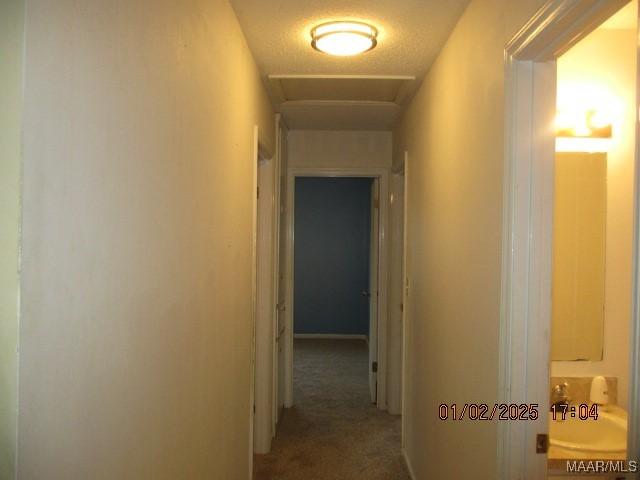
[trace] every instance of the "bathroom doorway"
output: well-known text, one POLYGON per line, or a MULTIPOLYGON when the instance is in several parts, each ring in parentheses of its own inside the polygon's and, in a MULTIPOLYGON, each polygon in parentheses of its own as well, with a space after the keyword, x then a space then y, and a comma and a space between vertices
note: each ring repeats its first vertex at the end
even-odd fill
POLYGON ((629 373, 632 288, 635 145, 637 2, 633 1, 617 12, 557 59, 557 102, 553 240, 551 338, 549 446, 548 461, 550 479, 567 471, 567 460, 627 460, 627 414, 629 407, 629 373))
MULTIPOLYGON (((503 255, 503 297, 501 317, 500 403, 535 405, 540 415, 526 422, 499 422, 499 478, 541 479, 575 475, 566 461, 579 454, 586 460, 604 453, 632 460, 640 458, 640 368, 638 361, 640 342, 638 279, 638 192, 633 183, 638 176, 637 133, 637 6, 629 1, 548 2, 507 46, 507 113, 503 255), (550 406, 567 408, 567 420, 553 424, 560 412, 550 406), (595 420, 593 402, 610 411, 595 420), (622 453, 614 438, 627 439, 622 453), (606 444, 595 444, 607 437, 606 444)), ((619 472, 615 478, 633 478, 619 472)))

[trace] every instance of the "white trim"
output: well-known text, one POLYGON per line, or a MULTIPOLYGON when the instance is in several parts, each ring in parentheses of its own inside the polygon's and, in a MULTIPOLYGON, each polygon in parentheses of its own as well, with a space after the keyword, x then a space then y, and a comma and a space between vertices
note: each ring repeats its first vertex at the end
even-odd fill
MULTIPOLYGON (((378 342, 379 304, 379 293, 381 289, 381 284, 379 267, 380 245, 380 237, 379 233, 380 225, 380 205, 381 201, 380 184, 379 178, 371 178, 370 191, 370 223, 369 240, 370 244, 369 253, 369 267, 368 290, 370 294, 368 298, 369 308, 369 323, 368 332, 370 343, 368 351, 369 359, 369 365, 379 362, 378 342)), ((369 385, 371 402, 377 404, 377 392, 379 388, 380 374, 372 368, 369 368, 369 385)))
POLYGON ((378 355, 378 376, 377 407, 382 410, 386 409, 387 335, 388 293, 388 242, 387 237, 389 208, 388 204, 389 194, 389 168, 324 168, 290 167, 288 171, 287 219, 288 227, 286 250, 287 254, 286 291, 286 310, 287 338, 285 356, 287 367, 285 406, 288 408, 293 406, 293 303, 294 269, 294 211, 295 199, 294 190, 296 177, 349 177, 380 178, 380 218, 379 239, 380 243, 379 274, 378 343, 377 347, 378 355))
POLYGON ((389 267, 389 284, 388 339, 387 351, 388 355, 387 376, 387 402, 388 412, 393 415, 402 415, 403 403, 403 373, 404 325, 405 257, 404 253, 405 247, 405 194, 406 178, 404 174, 404 161, 399 163, 391 170, 390 181, 390 212, 389 253, 391 261, 389 267))
POLYGON ((272 339, 272 360, 273 364, 272 385, 272 436, 275 436, 278 422, 278 395, 279 383, 278 376, 279 372, 278 331, 278 327, 279 275, 280 246, 281 202, 281 193, 280 176, 282 168, 282 141, 281 137, 283 120, 280 114, 275 114, 275 121, 276 143, 274 162, 273 219, 272 232, 273 230, 272 275, 273 296, 272 301, 273 328, 272 339))
POLYGON ((249 420, 249 456, 248 460, 249 464, 248 479, 253 479, 254 433, 254 424, 255 420, 254 415, 255 393, 255 360, 256 338, 256 312, 257 280, 257 199, 255 193, 257 190, 259 146, 259 127, 255 125, 253 135, 253 145, 251 162, 253 175, 251 197, 252 195, 252 256, 251 260, 252 264, 251 280, 252 286, 252 328, 251 351, 250 384, 249 420))
MULTIPOLYGON (((534 141, 530 133, 545 122, 542 117, 555 113, 555 63, 536 64, 519 62, 514 81, 523 96, 534 97, 534 79, 539 76, 538 86, 545 85, 553 102, 549 112, 549 105, 539 106, 534 102, 518 105, 520 117, 513 121, 514 130, 510 133, 518 143, 510 153, 513 162, 505 172, 510 179, 508 193, 510 213, 505 213, 505 222, 509 228, 503 245, 505 257, 503 261, 503 299, 500 336, 501 346, 499 381, 499 402, 504 403, 537 403, 541 405, 539 419, 535 422, 503 422, 499 424, 498 450, 500 473, 505 480, 544 478, 542 470, 546 470, 546 456, 528 459, 530 452, 534 452, 535 433, 546 433, 549 367, 548 338, 550 323, 550 291, 551 255, 544 255, 544 247, 551 244, 551 223, 552 191, 536 189, 553 187, 553 145, 544 142, 544 135, 534 141)), ((551 119, 546 119, 546 126, 554 125, 551 119)))
POLYGON ((278 227, 277 232, 278 239, 276 243, 278 262, 276 266, 276 295, 275 306, 276 310, 275 333, 276 342, 274 353, 276 360, 275 380, 276 384, 275 418, 276 424, 282 414, 281 407, 289 407, 287 395, 287 378, 290 373, 287 368, 287 362, 286 358, 287 352, 288 335, 286 334, 287 324, 286 315, 287 317, 286 292, 287 285, 286 278, 288 268, 286 255, 280 255, 283 243, 285 248, 288 241, 288 230, 286 205, 287 201, 286 191, 287 153, 286 148, 288 136, 288 129, 282 116, 277 113, 277 148, 278 170, 276 190, 278 199, 276 203, 278 227))
POLYGON ((293 317, 293 308, 294 304, 293 297, 294 248, 294 213, 293 209, 294 197, 291 175, 288 167, 287 178, 287 197, 285 211, 286 211, 287 231, 285 253, 286 257, 285 262, 286 266, 285 281, 285 325, 286 325, 284 346, 285 350, 285 400, 284 404, 285 408, 291 408, 293 405, 293 333, 294 326, 293 317))
POLYGON ((255 405, 254 452, 260 454, 269 453, 271 446, 271 440, 274 436, 273 407, 273 394, 275 334, 274 324, 276 311, 273 264, 275 227, 274 197, 275 193, 275 170, 274 159, 266 158, 266 154, 261 148, 258 163, 258 177, 257 181, 260 194, 257 201, 257 231, 256 262, 257 266, 256 291, 256 306, 255 383, 255 405))
POLYGON ((555 113, 556 58, 593 30, 605 19, 625 4, 629 0, 551 0, 545 4, 505 48, 505 143, 502 288, 500 335, 499 384, 498 398, 500 403, 539 403, 540 418, 534 422, 499 422, 497 454, 498 478, 506 480, 532 480, 546 477, 546 456, 535 454, 535 433, 547 433, 551 284, 551 255, 553 190, 554 134, 551 127, 555 113))
MULTIPOLYGON (((631 459, 640 459, 640 122, 640 118, 636 115, 635 148, 635 157, 634 212, 633 265, 632 278, 632 304, 630 338, 630 354, 628 420, 628 434, 627 457, 631 459)), ((636 56, 637 60, 636 73, 636 103, 640 105, 640 48, 637 48, 636 56)), ((636 111, 640 113, 640 106, 636 105, 636 111)), ((636 478, 640 478, 640 474, 636 474, 636 478)))
POLYGON ((408 255, 407 241, 408 236, 409 186, 409 153, 405 150, 402 168, 404 179, 403 229, 403 252, 402 261, 403 265, 402 270, 402 300, 403 304, 402 321, 403 332, 402 333, 402 388, 401 399, 402 403, 401 412, 402 417, 401 422, 401 442, 403 449, 406 444, 405 434, 407 417, 406 412, 406 401, 407 397, 406 390, 406 369, 408 368, 407 355, 407 343, 409 325, 408 304, 409 288, 408 255))
POLYGON ((321 339, 344 340, 360 340, 364 341, 368 343, 368 339, 367 335, 357 334, 306 334, 294 333, 294 339, 321 339))
MULTIPOLYGON (((273 242, 271 232, 267 235, 259 235, 259 216, 257 192, 259 181, 259 162, 261 158, 270 162, 272 155, 260 140, 260 128, 255 124, 253 137, 252 162, 253 175, 252 188, 252 251, 251 255, 252 267, 251 275, 252 279, 252 322, 250 396, 249 409, 250 426, 249 433, 249 478, 253 478, 253 457, 255 452, 262 453, 270 448, 270 441, 273 435, 270 419, 264 416, 271 416, 271 409, 256 409, 257 398, 270 398, 263 393, 270 388, 272 381, 272 373, 256 367, 256 360, 258 344, 269 343, 269 339, 265 338, 263 334, 257 335, 262 331, 258 329, 258 315, 263 320, 269 321, 273 319, 272 314, 276 306, 270 305, 272 296, 268 290, 272 289, 270 272, 259 272, 258 265, 258 248, 265 242, 273 242), (259 288, 266 288, 267 292, 264 296, 266 303, 262 306, 258 298, 259 288)), ((273 168, 269 169, 273 174, 273 168)), ((273 200, 271 211, 273 211, 273 200)))
POLYGON ((402 452, 402 456, 406 467, 410 476, 411 480, 416 480, 416 477, 417 478, 415 474, 408 456, 406 451, 403 447, 402 452))

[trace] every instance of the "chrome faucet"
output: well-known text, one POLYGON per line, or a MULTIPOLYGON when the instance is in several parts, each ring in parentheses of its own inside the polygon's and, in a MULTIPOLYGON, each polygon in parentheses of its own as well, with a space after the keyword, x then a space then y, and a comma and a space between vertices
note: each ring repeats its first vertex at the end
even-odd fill
POLYGON ((569 405, 570 399, 568 392, 568 388, 569 386, 567 382, 564 382, 553 386, 551 390, 551 405, 569 405))

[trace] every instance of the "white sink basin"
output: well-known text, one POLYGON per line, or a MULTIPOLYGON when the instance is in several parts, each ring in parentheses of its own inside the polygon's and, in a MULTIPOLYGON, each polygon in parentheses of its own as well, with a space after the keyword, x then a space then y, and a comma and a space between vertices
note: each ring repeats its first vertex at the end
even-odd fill
POLYGON ((552 420, 550 414, 549 427, 550 446, 578 452, 591 453, 601 452, 606 453, 622 453, 626 452, 627 430, 626 413, 622 409, 614 407, 611 411, 607 412, 600 409, 598 413, 598 419, 581 420, 577 418, 571 418, 568 414, 566 420, 552 420))

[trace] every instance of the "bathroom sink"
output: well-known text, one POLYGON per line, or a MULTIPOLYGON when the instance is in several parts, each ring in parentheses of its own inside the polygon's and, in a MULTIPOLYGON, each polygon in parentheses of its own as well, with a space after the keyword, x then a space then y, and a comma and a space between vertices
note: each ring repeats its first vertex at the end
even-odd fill
POLYGON ((590 419, 584 420, 577 418, 570 418, 569 414, 565 420, 553 420, 549 416, 549 437, 551 446, 578 452, 591 453, 597 452, 608 453, 622 453, 626 452, 627 430, 626 412, 619 408, 615 408, 610 411, 599 410, 597 420, 590 419))

